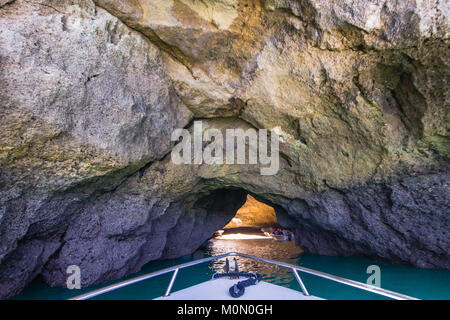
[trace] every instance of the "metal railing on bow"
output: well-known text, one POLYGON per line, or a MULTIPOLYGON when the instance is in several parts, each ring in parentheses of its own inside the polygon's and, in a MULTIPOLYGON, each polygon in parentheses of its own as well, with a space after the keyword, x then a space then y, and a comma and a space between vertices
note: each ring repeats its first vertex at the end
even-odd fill
POLYGON ((310 295, 299 274, 299 271, 346 285, 387 297, 398 300, 417 300, 416 298, 356 281, 336 276, 311 269, 291 264, 239 253, 232 252, 226 254, 200 259, 149 273, 130 279, 117 283, 71 298, 70 300, 86 300, 102 294, 110 292, 126 286, 165 274, 173 272, 172 276, 164 296, 169 296, 180 269, 187 268, 196 265, 232 256, 246 258, 274 265, 291 269, 304 295, 310 295))

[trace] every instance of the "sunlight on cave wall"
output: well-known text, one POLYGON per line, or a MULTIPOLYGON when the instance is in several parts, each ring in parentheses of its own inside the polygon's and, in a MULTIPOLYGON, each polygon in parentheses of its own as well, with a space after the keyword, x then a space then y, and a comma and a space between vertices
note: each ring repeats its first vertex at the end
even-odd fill
POLYGON ((256 228, 277 226, 278 224, 275 213, 274 209, 270 206, 258 201, 250 195, 247 195, 247 199, 245 204, 238 210, 235 216, 224 228, 225 229, 243 227, 252 227, 256 228))

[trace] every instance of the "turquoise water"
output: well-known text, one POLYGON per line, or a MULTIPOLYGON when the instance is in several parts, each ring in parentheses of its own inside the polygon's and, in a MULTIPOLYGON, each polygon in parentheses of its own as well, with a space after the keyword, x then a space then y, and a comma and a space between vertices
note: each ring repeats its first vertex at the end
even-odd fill
MULTIPOLYGON (((140 272, 119 280, 110 282, 109 284, 167 267, 209 256, 235 251, 286 262, 303 266, 365 283, 370 275, 366 273, 367 267, 371 265, 379 265, 381 272, 381 287, 422 299, 450 299, 450 270, 436 270, 420 269, 403 265, 397 265, 381 261, 350 257, 331 257, 307 254, 301 253, 301 249, 289 242, 278 242, 271 240, 218 240, 214 239, 207 242, 203 247, 192 254, 178 259, 150 262, 140 272)), ((383 299, 383 297, 354 288, 306 274, 300 274, 310 294, 329 299, 383 299)), ((99 299, 151 299, 162 295, 165 291, 170 280, 171 273, 131 285, 97 297, 99 299)), ((241 270, 258 272, 263 275, 263 280, 297 290, 300 289, 290 270, 246 259, 238 258, 241 270)), ((65 299, 108 285, 104 284, 80 290, 71 290, 60 288, 51 288, 37 278, 21 294, 11 299, 65 299)), ((194 266, 180 271, 173 288, 176 291, 210 279, 213 273, 222 269, 224 261, 215 261, 210 263, 194 266)))

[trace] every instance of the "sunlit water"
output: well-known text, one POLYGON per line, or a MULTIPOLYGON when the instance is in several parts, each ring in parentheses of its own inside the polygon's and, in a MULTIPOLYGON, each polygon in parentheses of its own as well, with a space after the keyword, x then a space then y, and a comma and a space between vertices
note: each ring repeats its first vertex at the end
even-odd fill
MULTIPOLYGON (((116 282, 142 274, 205 257, 217 255, 233 251, 290 263, 314 269, 365 283, 369 276, 366 272, 368 265, 378 265, 381 270, 381 287, 422 299, 450 299, 450 270, 436 270, 420 269, 402 265, 396 265, 385 262, 360 258, 348 257, 331 257, 305 254, 291 242, 281 242, 265 239, 246 239, 222 240, 212 239, 193 254, 177 259, 162 261, 155 261, 148 264, 138 273, 110 283, 116 282)), ((328 299, 379 299, 383 298, 374 294, 365 292, 310 275, 301 273, 302 279, 311 294, 328 299)), ((162 295, 165 291, 170 279, 171 273, 151 279, 99 296, 98 299, 151 299, 162 295)), ((299 290, 299 286, 290 270, 238 257, 239 268, 243 271, 252 271, 262 274, 264 280, 272 283, 299 290)), ((71 290, 59 288, 50 288, 38 279, 32 283, 20 294, 12 299, 66 299, 106 285, 105 284, 79 290, 71 290)), ((172 291, 175 291, 208 280, 214 272, 221 271, 224 265, 224 259, 180 270, 172 291)))

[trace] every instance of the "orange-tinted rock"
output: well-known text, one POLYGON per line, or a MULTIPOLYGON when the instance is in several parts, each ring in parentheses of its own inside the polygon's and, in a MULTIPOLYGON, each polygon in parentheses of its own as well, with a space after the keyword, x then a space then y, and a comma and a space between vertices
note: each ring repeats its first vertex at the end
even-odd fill
POLYGON ((272 207, 258 201, 250 195, 248 195, 247 200, 243 206, 238 210, 235 216, 224 228, 225 229, 229 228, 248 227, 260 228, 261 227, 268 227, 272 226, 277 225, 277 221, 275 211, 272 207))

